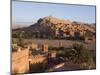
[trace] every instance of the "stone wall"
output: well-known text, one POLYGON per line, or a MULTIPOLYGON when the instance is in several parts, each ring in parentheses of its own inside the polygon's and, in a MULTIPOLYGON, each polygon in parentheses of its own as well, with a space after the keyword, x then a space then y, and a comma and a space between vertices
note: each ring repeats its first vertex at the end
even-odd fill
POLYGON ((30 64, 36 64, 41 63, 47 58, 43 55, 38 55, 40 54, 33 56, 30 57, 31 61, 30 59, 30 64))
POLYGON ((18 52, 13 52, 12 55, 12 73, 25 73, 29 71, 29 63, 28 58, 29 60, 29 54, 28 56, 29 50, 27 49, 23 49, 25 50, 22 50, 18 52))

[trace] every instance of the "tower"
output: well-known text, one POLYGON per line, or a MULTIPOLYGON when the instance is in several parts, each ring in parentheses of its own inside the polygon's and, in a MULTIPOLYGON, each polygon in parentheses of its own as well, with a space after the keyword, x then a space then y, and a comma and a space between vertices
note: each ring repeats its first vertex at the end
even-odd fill
POLYGON ((44 52, 48 52, 48 44, 45 42, 43 45, 43 50, 44 52))
POLYGON ((54 58, 56 57, 57 52, 56 51, 52 51, 51 53, 51 57, 54 58))

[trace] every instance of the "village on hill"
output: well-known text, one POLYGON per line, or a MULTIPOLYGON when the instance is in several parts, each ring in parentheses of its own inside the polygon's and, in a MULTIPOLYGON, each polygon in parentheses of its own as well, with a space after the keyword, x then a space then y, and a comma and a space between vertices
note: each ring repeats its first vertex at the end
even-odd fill
POLYGON ((73 22, 69 20, 65 20, 53 17, 54 16, 46 16, 48 17, 41 18, 35 23, 27 27, 12 29, 12 68, 12 74, 21 73, 32 73, 51 72, 61 71, 80 70, 86 70, 95 69, 96 67, 96 45, 95 47, 96 41, 96 33, 95 26, 92 25, 92 24, 77 22, 73 22))

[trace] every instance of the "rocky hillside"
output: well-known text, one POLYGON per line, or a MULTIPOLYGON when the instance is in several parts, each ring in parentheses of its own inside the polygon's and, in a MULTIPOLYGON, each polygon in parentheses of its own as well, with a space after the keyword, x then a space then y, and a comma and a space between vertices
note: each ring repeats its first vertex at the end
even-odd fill
POLYGON ((74 37, 76 35, 84 36, 84 34, 88 32, 94 34, 95 34, 95 23, 94 25, 86 23, 76 22, 71 22, 70 20, 66 20, 57 18, 50 16, 46 16, 48 17, 41 18, 34 24, 31 25, 31 26, 19 29, 13 29, 14 33, 16 30, 16 32, 20 32, 23 31, 27 34, 29 35, 27 36, 38 37, 42 37, 40 38, 45 37, 54 37, 52 36, 56 37, 60 37, 58 36, 63 37, 74 37))

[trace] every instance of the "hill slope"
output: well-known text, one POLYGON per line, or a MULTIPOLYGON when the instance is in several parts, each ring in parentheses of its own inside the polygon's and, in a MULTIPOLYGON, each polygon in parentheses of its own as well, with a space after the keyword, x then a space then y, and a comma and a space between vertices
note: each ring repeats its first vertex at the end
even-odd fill
POLYGON ((34 37, 32 36, 33 34, 36 38, 36 36, 41 38, 44 37, 54 37, 52 36, 56 37, 60 36, 63 37, 67 37, 72 36, 72 37, 78 34, 81 36, 82 36, 86 33, 88 32, 94 34, 95 34, 95 23, 94 25, 85 23, 77 22, 72 22, 68 20, 65 20, 57 18, 50 16, 46 16, 48 17, 41 18, 34 24, 33 24, 28 27, 21 28, 17 29, 13 29, 13 32, 19 32, 23 31, 31 37, 31 36, 34 37))

